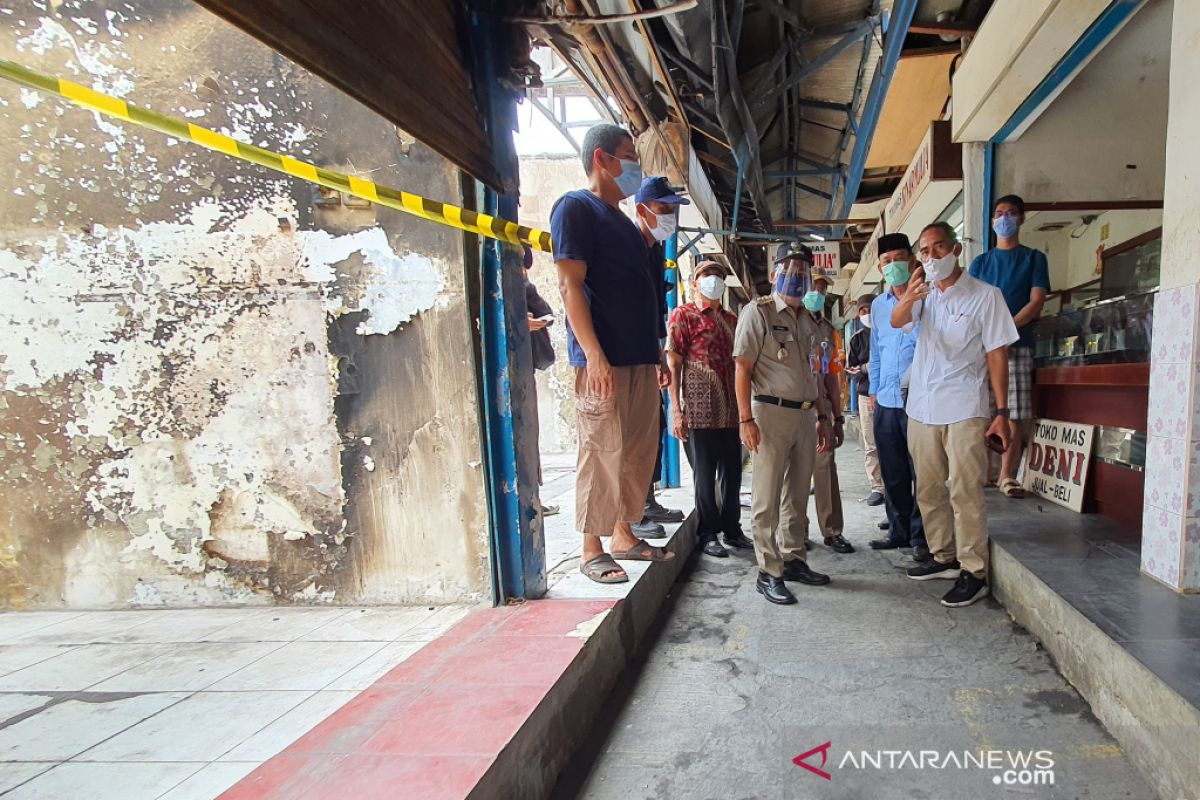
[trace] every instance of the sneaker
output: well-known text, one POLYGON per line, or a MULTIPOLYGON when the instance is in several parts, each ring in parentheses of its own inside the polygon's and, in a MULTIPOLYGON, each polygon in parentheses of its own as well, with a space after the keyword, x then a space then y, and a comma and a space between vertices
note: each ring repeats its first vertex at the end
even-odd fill
POLYGON ((990 592, 987 581, 964 571, 959 576, 953 588, 942 597, 941 604, 947 607, 955 608, 968 606, 987 596, 990 592))
POLYGON ((878 491, 872 491, 865 501, 868 506, 875 507, 882 505, 884 502, 884 497, 882 493, 878 491))
POLYGON ((646 501, 644 509, 644 521, 663 523, 679 523, 684 521, 684 514, 681 510, 675 509, 669 509, 664 507, 652 497, 646 501))
POLYGON ((928 562, 908 569, 906 573, 910 579, 923 581, 927 580, 942 579, 954 580, 958 578, 960 571, 960 566, 957 560, 947 564, 942 564, 932 559, 928 562))
POLYGON ((643 518, 641 522, 631 524, 631 528, 635 536, 643 539, 652 538, 664 538, 668 535, 664 528, 661 524, 643 518))

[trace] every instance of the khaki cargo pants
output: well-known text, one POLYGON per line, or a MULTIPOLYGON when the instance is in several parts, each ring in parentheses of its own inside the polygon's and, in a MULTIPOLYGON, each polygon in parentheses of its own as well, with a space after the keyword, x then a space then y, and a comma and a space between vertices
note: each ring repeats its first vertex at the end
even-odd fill
POLYGON ((988 455, 984 437, 989 421, 983 418, 973 418, 947 425, 927 425, 910 418, 908 430, 909 449, 916 473, 917 498, 930 551, 937 562, 946 564, 958 559, 962 570, 986 580, 988 563, 988 533, 983 486, 987 471, 988 455))
POLYGON ((602 399, 588 394, 586 368, 577 368, 575 389, 578 438, 576 487, 576 529, 586 535, 609 536, 618 522, 639 522, 642 518, 659 446, 660 428, 659 413, 660 393, 655 365, 612 367, 614 390, 610 397, 602 399))

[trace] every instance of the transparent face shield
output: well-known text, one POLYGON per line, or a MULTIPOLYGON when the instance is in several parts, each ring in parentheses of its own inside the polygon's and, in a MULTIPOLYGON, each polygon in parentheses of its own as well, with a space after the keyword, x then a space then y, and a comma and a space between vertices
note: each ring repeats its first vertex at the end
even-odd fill
POLYGON ((774 289, 781 297, 799 300, 813 289, 810 267, 806 262, 798 259, 789 259, 777 267, 774 283, 774 289))

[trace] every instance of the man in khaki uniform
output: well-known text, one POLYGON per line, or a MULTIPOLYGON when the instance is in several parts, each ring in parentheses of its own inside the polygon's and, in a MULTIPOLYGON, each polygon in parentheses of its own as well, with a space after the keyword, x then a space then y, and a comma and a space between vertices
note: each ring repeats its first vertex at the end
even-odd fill
MULTIPOLYGON (((816 454, 813 478, 817 521, 825 544, 836 552, 844 554, 853 553, 855 548, 843 537, 844 515, 834 451, 844 443, 844 422, 840 394, 840 378, 844 363, 844 351, 840 337, 832 323, 824 315, 825 297, 831 282, 824 272, 814 269, 812 278, 813 288, 801 299, 817 330, 816 339, 810 355, 813 370, 821 381, 830 403, 830 416, 833 422, 833 441, 828 449, 816 454)), ((779 259, 795 258, 787 248, 795 246, 784 245, 780 248, 779 259)))
POLYGON ((791 580, 813 585, 829 584, 829 577, 811 570, 806 564, 807 502, 815 455, 830 446, 833 435, 828 419, 828 408, 809 360, 810 347, 818 335, 811 316, 804 312, 801 300, 810 287, 811 252, 800 246, 795 257, 776 265, 773 295, 749 304, 739 316, 733 348, 740 439, 755 456, 752 477, 752 524, 754 545, 759 567, 756 589, 771 603, 793 604, 797 600, 783 581, 791 580))

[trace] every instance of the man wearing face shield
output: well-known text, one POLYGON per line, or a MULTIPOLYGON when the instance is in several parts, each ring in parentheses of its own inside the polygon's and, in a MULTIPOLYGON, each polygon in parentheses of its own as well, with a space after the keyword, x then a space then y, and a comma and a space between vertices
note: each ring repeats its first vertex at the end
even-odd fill
POLYGON ((718 261, 706 260, 695 265, 691 287, 694 301, 679 306, 672 312, 668 325, 667 359, 671 373, 672 434, 683 443, 693 469, 698 520, 698 540, 705 554, 720 558, 729 556, 718 537, 723 534, 726 547, 748 548, 753 546, 740 527, 741 446, 738 435, 737 408, 734 390, 733 340, 738 318, 722 307, 727 269, 718 261))
POLYGON ((568 192, 556 202, 551 214, 551 230, 560 289, 566 310, 569 362, 576 370, 575 385, 578 444, 576 487, 576 528, 584 535, 580 571, 601 584, 628 581, 628 575, 614 560, 666 561, 675 555, 635 537, 630 525, 641 520, 657 452, 659 391, 668 379, 659 345, 660 295, 649 266, 649 252, 642 231, 620 211, 620 201, 634 194, 642 183, 638 157, 631 135, 615 125, 595 125, 584 135, 582 155, 589 188, 568 192), (604 552, 603 537, 611 537, 611 555, 604 552))
POLYGON ((774 273, 774 293, 747 306, 739 316, 734 345, 736 394, 741 442, 755 455, 752 478, 752 518, 753 540, 759 567, 756 589, 770 602, 784 605, 797 602, 784 581, 796 581, 811 585, 829 584, 829 577, 811 570, 806 563, 807 503, 815 456, 833 445, 834 433, 829 420, 830 407, 811 363, 812 346, 819 335, 812 316, 803 309, 803 298, 811 289, 812 252, 798 245, 791 256, 776 263, 774 273))
POLYGON ((1003 450, 1009 443, 1008 408, 1000 407, 992 416, 988 389, 1001 406, 1008 398, 1008 348, 1019 336, 1000 290, 965 273, 957 262, 962 249, 951 226, 940 221, 925 227, 918 240, 918 253, 924 265, 913 273, 903 299, 892 309, 892 325, 908 329, 920 323, 907 403, 909 444, 917 474, 917 495, 933 560, 906 571, 913 580, 952 579, 956 585, 940 601, 947 607, 965 607, 987 595, 988 534, 983 488, 987 467, 987 441, 1003 450))
MULTIPOLYGON (((824 544, 836 552, 846 554, 855 552, 853 547, 843 536, 844 516, 834 451, 844 443, 844 420, 840 395, 840 376, 843 370, 844 352, 840 335, 824 314, 827 293, 832 282, 828 274, 814 268, 812 272, 812 288, 801 300, 816 329, 816 336, 809 348, 812 367, 822 383, 824 392, 830 403, 830 416, 833 421, 834 438, 829 448, 816 454, 814 466, 815 510, 824 544)), ((785 245, 780 248, 780 258, 794 258, 787 249, 798 245, 785 245)))
POLYGON ((908 418, 905 408, 909 390, 910 372, 915 352, 919 325, 909 331, 893 326, 891 320, 893 309, 906 295, 913 256, 908 237, 901 232, 882 235, 878 241, 879 262, 888 290, 871 302, 872 322, 869 368, 870 398, 863 404, 872 407, 876 446, 885 488, 885 508, 887 513, 889 535, 869 542, 871 549, 913 548, 913 560, 925 563, 930 557, 920 510, 915 498, 916 475, 909 449, 908 418))

